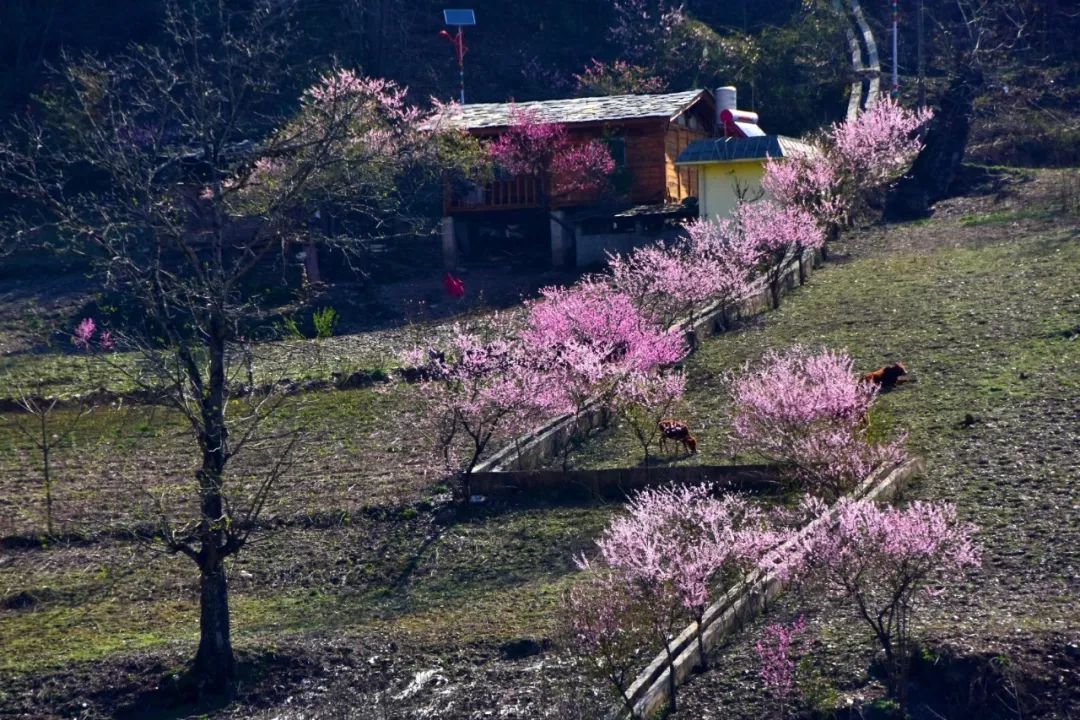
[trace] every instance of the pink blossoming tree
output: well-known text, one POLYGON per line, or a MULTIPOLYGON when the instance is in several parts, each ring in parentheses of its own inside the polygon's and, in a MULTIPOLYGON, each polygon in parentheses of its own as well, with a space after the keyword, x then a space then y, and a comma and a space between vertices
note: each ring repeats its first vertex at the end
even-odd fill
POLYGON ((612 285, 632 298, 638 307, 665 328, 681 318, 688 318, 692 326, 694 313, 710 302, 731 302, 749 292, 755 286, 755 272, 760 259, 760 252, 752 237, 744 233, 726 232, 716 223, 701 219, 686 223, 686 237, 669 246, 659 243, 642 247, 625 256, 609 256, 612 285))
POLYGON ((563 597, 563 613, 568 631, 570 649, 577 656, 584 659, 588 673, 610 683, 631 718, 639 717, 627 692, 639 668, 655 648, 648 642, 650 623, 647 617, 648 609, 638 587, 623 572, 590 564, 582 558, 578 564, 584 575, 563 597))
POLYGON ((537 183, 542 209, 551 213, 552 203, 578 195, 592 195, 604 189, 616 165, 605 144, 594 140, 582 142, 572 139, 564 124, 543 122, 534 110, 513 107, 510 112, 511 126, 490 145, 489 152, 492 161, 510 173, 534 178, 537 183))
POLYGON ((980 552, 972 539, 977 527, 958 519, 955 506, 948 503, 914 502, 906 508, 880 506, 872 502, 842 500, 834 521, 818 524, 813 531, 801 539, 782 571, 823 592, 826 597, 847 605, 872 633, 885 655, 890 691, 905 709, 907 674, 912 648, 912 623, 923 599, 942 594, 949 583, 959 580, 966 570, 980 565, 980 552))
POLYGON ((787 262, 793 258, 798 259, 801 278, 804 274, 802 267, 802 258, 805 250, 822 248, 825 242, 825 234, 815 217, 800 207, 792 205, 780 205, 770 200, 759 200, 755 202, 740 202, 732 212, 731 216, 720 221, 720 232, 725 236, 733 239, 729 241, 733 246, 756 248, 759 266, 769 288, 773 307, 778 309, 780 300, 780 285, 787 262))
POLYGON ((781 205, 799 207, 811 213, 829 234, 850 223, 853 214, 908 169, 923 147, 917 133, 933 115, 929 109, 913 111, 905 109, 887 97, 854 119, 833 125, 807 155, 782 160, 769 158, 761 186, 781 205))
MULTIPOLYGON (((593 401, 609 409, 614 409, 619 388, 630 389, 629 378, 654 376, 681 359, 686 353, 685 344, 680 334, 662 329, 639 312, 629 297, 598 281, 587 280, 569 288, 551 287, 543 289, 540 299, 529 303, 526 324, 521 336, 524 354, 543 371, 547 380, 532 399, 538 407, 551 414, 571 413, 578 415, 593 401)), ((564 466, 567 461, 568 444, 564 451, 564 466)))
POLYGON ((419 386, 424 408, 421 421, 433 442, 433 450, 442 471, 459 477, 461 499, 467 503, 471 495, 470 474, 494 442, 506 441, 539 419, 540 410, 533 399, 543 391, 550 379, 524 354, 524 347, 507 333, 497 315, 486 331, 455 325, 447 349, 419 348, 407 354, 406 362, 421 369, 426 378, 419 386))
POLYGON ((759 675, 766 688, 778 705, 778 717, 782 719, 787 717, 787 708, 791 702, 799 697, 799 689, 796 675, 799 657, 807 653, 807 627, 804 615, 789 624, 773 624, 765 627, 755 647, 759 662, 759 675))
MULTIPOLYGON (((605 566, 622 572, 650 602, 650 618, 655 641, 663 645, 670 664, 674 659, 669 641, 680 618, 688 617, 696 621, 699 656, 703 666, 707 665, 701 622, 705 611, 722 583, 757 560, 761 546, 758 536, 765 528, 763 515, 750 502, 735 496, 713 497, 710 486, 670 486, 658 489, 646 489, 635 494, 627 504, 627 514, 614 519, 597 542, 600 558, 605 566)), ((670 709, 675 710, 675 679, 670 673, 670 709)))
POLYGON ((781 205, 798 207, 810 213, 827 233, 844 223, 849 211, 849 204, 841 193, 841 179, 837 167, 826 151, 818 146, 813 146, 813 151, 806 155, 782 159, 768 158, 761 186, 772 199, 781 205))
POLYGON ((791 467, 795 478, 814 492, 832 496, 838 495, 862 478, 874 467, 883 463, 900 461, 904 456, 903 439, 874 445, 868 440, 869 412, 877 396, 877 386, 861 381, 853 372, 851 358, 845 354, 826 350, 815 353, 801 346, 793 346, 788 351, 769 351, 756 366, 747 365, 729 384, 733 405, 732 442, 736 448, 791 467))
POLYGON ((909 167, 923 146, 915 133, 933 117, 930 109, 907 110, 890 98, 884 98, 870 109, 861 113, 855 120, 834 125, 828 136, 837 170, 851 187, 848 192, 854 195, 866 190, 880 188, 895 179, 909 167))

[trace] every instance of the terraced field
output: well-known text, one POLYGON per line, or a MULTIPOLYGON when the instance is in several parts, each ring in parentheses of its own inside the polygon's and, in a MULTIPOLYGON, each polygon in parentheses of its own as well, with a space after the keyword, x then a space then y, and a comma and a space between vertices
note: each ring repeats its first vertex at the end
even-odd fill
MULTIPOLYGON (((700 430, 701 462, 731 459, 724 446, 724 375, 768 348, 798 343, 847 348, 866 369, 902 358, 918 380, 880 400, 880 423, 909 432, 911 449, 927 458, 929 471, 910 496, 955 500, 965 518, 981 524, 985 568, 926 617, 927 663, 940 658, 940 676, 987 690, 986 717, 1066 717, 1079 715, 1080 613, 1074 600, 1080 592, 1080 260, 1077 202, 1064 192, 1063 172, 1009 173, 979 194, 942 203, 932 221, 864 228, 834 247, 831 262, 775 311, 737 332, 707 342, 688 363, 691 390, 685 411, 700 430)), ((572 556, 588 547, 616 506, 570 499, 523 498, 498 501, 470 515, 447 517, 419 468, 416 450, 400 439, 409 426, 409 388, 388 386, 351 391, 314 393, 291 399, 281 423, 306 428, 309 435, 274 513, 282 522, 231 567, 236 631, 246 673, 244 686, 229 705, 185 709, 182 714, 264 718, 367 717, 596 717, 599 700, 557 648, 559 593, 574 579, 572 556)), ((31 717, 144 717, 168 708, 169 692, 158 685, 193 652, 196 586, 189 565, 120 535, 48 545, 7 542, 0 560, 0 646, 13 650, 0 659, 0 714, 31 717)), ((138 408, 113 425, 94 416, 80 428, 58 484, 59 507, 72 530, 139 521, 148 510, 132 511, 139 487, 180 489, 189 480, 179 455, 180 421, 138 408)), ((822 636, 815 659, 829 683, 820 708, 841 717, 866 717, 881 688, 869 669, 874 656, 847 619, 813 615, 822 636)), ((685 690, 679 718, 760 717, 766 712, 754 671, 751 633, 721 651, 714 672, 696 678, 685 690)), ((34 475, 25 451, 4 445, 0 517, 23 536, 40 520, 34 475)), ((604 466, 641 460, 630 436, 615 428, 587 442, 573 457, 578 466, 604 466)), ((919 686, 920 717, 964 717, 941 688, 924 679, 919 686)), ((794 595, 774 609, 773 619, 798 611, 794 595)))

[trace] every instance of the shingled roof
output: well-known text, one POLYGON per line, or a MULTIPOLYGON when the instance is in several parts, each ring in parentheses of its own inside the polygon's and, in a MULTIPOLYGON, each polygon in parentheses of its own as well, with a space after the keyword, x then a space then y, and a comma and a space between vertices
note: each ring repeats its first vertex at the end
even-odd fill
POLYGON ((813 146, 793 138, 777 135, 739 138, 711 138, 694 141, 683 150, 676 160, 676 165, 681 165, 736 161, 809 155, 817 151, 813 146))
POLYGON ((444 126, 472 129, 505 127, 511 125, 510 112, 512 107, 535 112, 539 120, 546 122, 571 124, 653 118, 673 119, 691 106, 700 98, 710 94, 705 90, 693 90, 684 92, 652 95, 624 95, 513 103, 494 103, 455 105, 452 112, 441 119, 444 126))

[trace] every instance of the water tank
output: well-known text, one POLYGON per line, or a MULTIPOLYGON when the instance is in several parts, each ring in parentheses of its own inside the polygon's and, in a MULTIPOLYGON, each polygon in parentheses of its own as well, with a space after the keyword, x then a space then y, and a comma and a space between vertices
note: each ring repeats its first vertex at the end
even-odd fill
POLYGON ((715 95, 717 111, 730 110, 734 111, 737 107, 737 89, 733 86, 725 86, 716 88, 715 95))

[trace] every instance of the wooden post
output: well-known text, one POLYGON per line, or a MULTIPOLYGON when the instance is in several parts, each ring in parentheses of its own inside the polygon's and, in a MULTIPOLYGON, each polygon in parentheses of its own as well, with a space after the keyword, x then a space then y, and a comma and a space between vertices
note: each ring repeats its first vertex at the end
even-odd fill
POLYGON ((455 222, 453 216, 444 216, 442 219, 442 246, 443 260, 445 268, 449 270, 457 268, 458 254, 457 244, 455 234, 455 222))
POLYGON ((552 262, 552 266, 556 268, 562 268, 566 266, 569 246, 569 238, 565 224, 565 212, 560 210, 551 211, 550 229, 552 262))

